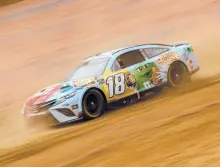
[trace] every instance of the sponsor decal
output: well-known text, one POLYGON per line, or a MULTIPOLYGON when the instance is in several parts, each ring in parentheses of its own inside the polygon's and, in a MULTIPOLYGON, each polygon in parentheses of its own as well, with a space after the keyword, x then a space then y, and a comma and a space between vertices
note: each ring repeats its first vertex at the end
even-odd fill
POLYGON ((68 106, 71 104, 66 103, 61 106, 63 106, 67 107, 68 106))
POLYGON ((73 104, 72 109, 78 109, 78 104, 74 105, 73 104))
POLYGON ((81 87, 88 87, 96 84, 98 82, 94 81, 90 81, 92 82, 86 83, 81 85, 81 87))
POLYGON ((76 87, 77 87, 78 84, 77 81, 73 81, 73 86, 76 87))
POLYGON ((183 61, 188 61, 189 59, 189 55, 185 53, 183 56, 183 61))
POLYGON ((189 53, 193 52, 193 51, 192 47, 188 47, 187 50, 189 53))
POLYGON ((105 82, 105 80, 99 76, 96 76, 95 79, 98 84, 104 84, 105 82))
POLYGON ((90 78, 84 79, 78 79, 80 80, 73 81, 73 86, 76 87, 87 87, 98 84, 98 83, 94 77, 90 78))
POLYGON ((194 67, 193 61, 191 59, 190 61, 189 54, 190 53, 193 51, 191 47, 187 47, 189 48, 184 48, 184 52, 181 57, 183 61, 186 61, 184 62, 188 63, 190 69, 193 69, 194 67))
POLYGON ((124 93, 126 89, 125 86, 125 77, 124 73, 119 73, 117 74, 116 74, 113 76, 108 77, 106 80, 106 85, 108 86, 109 98, 111 98, 115 96, 116 95, 120 95, 124 93))
POLYGON ((105 80, 103 79, 99 79, 96 81, 100 84, 104 84, 105 82, 105 80))
POLYGON ((168 65, 169 65, 176 60, 179 60, 180 58, 180 57, 177 53, 173 52, 169 52, 161 56, 160 55, 158 59, 157 60, 158 65, 159 64, 163 64, 161 63, 168 65))
POLYGON ((46 101, 55 93, 63 86, 60 85, 56 85, 58 86, 47 88, 49 89, 44 89, 44 90, 34 95, 34 99, 36 99, 34 103, 37 104, 38 104, 42 103, 46 101))
POLYGON ((155 63, 145 63, 147 64, 142 63, 138 65, 134 71, 134 75, 136 79, 138 87, 138 90, 142 90, 150 88, 154 86, 154 85, 158 85, 162 83, 162 81, 165 76, 166 75, 160 75, 162 74, 159 69, 155 63))
POLYGON ((194 68, 193 61, 191 60, 189 60, 189 65, 190 69, 193 69, 194 68))
POLYGON ((126 84, 128 88, 134 89, 135 88, 137 84, 135 76, 131 74, 127 74, 129 75, 126 75, 126 84))
POLYGON ((154 85, 158 85, 163 81, 160 79, 158 79, 158 75, 160 75, 157 73, 161 71, 156 67, 152 67, 152 72, 153 72, 151 77, 150 78, 150 83, 154 85))
POLYGON ((183 61, 188 61, 189 59, 189 54, 187 48, 184 48, 183 55, 182 53, 181 57, 183 61))

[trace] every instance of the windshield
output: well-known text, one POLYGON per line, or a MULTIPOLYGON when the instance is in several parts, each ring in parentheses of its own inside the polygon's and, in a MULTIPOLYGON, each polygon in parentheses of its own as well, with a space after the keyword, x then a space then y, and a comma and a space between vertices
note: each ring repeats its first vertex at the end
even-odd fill
POLYGON ((95 76, 102 75, 105 69, 108 62, 109 58, 99 58, 101 59, 96 59, 87 61, 82 64, 78 67, 67 77, 65 78, 68 80, 73 80, 78 79, 91 77, 95 76))

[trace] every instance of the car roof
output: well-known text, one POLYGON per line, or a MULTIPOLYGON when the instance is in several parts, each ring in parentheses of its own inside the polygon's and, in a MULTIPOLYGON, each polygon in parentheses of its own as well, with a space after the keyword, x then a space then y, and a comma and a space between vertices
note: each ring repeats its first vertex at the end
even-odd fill
POLYGON ((121 51, 123 51, 127 49, 132 48, 130 49, 136 48, 140 46, 140 47, 144 46, 149 47, 156 46, 154 47, 160 46, 158 47, 162 46, 171 47, 174 45, 160 44, 140 44, 142 45, 138 45, 126 47, 116 49, 104 52, 88 57, 83 60, 83 62, 90 61, 90 60, 94 60, 102 58, 109 58, 113 56, 115 54, 121 51))
POLYGON ((104 58, 109 58, 116 52, 125 48, 118 48, 120 49, 116 49, 104 52, 98 54, 85 58, 83 62, 93 60, 104 58))

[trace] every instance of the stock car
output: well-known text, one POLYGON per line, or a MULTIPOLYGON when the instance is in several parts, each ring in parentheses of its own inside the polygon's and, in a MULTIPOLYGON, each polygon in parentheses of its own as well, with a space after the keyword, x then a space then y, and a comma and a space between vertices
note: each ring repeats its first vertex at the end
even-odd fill
POLYGON ((27 99, 22 109, 22 113, 27 122, 36 123, 40 121, 47 122, 48 125, 56 125, 83 119, 89 120, 101 116, 104 112, 107 105, 120 100, 129 98, 134 96, 138 99, 142 98, 142 93, 157 87, 160 87, 166 84, 176 88, 183 86, 189 82, 192 74, 193 74, 199 70, 199 66, 195 56, 191 45, 187 42, 179 42, 181 43, 167 44, 146 44, 122 48, 101 53, 84 59, 80 65, 72 72, 66 80, 43 89, 27 99))

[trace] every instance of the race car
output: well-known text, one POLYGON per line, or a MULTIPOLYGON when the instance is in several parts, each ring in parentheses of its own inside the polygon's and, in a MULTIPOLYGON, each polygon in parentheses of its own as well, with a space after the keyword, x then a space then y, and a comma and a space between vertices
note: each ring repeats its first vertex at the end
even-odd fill
POLYGON ((195 56, 191 45, 187 42, 182 42, 169 45, 165 44, 146 44, 122 48, 105 52, 86 58, 82 62, 69 76, 66 80, 43 89, 39 91, 28 99, 23 106, 22 112, 27 122, 36 122, 41 121, 46 122, 50 125, 56 125, 83 119, 89 120, 101 116, 104 112, 107 105, 120 100, 132 97, 141 98, 143 93, 164 85, 169 85, 176 88, 186 85, 190 80, 191 75, 199 70, 199 66, 195 56))

